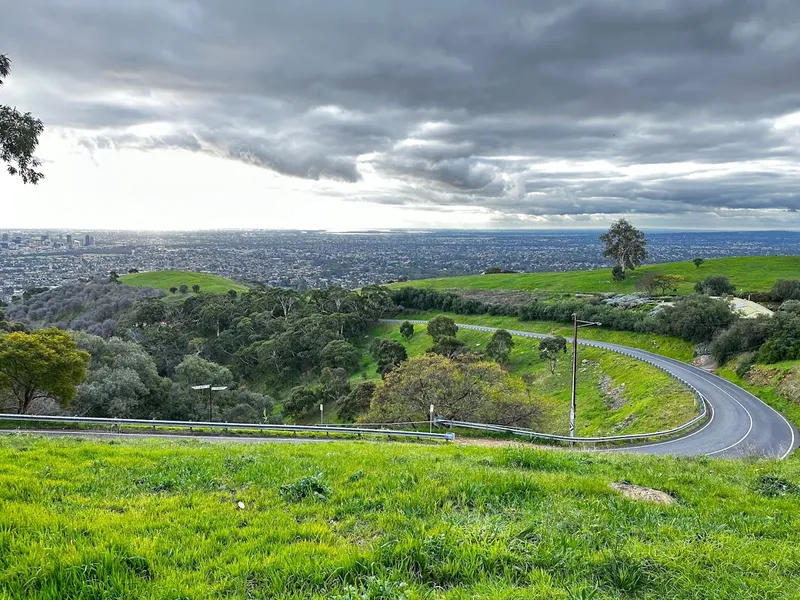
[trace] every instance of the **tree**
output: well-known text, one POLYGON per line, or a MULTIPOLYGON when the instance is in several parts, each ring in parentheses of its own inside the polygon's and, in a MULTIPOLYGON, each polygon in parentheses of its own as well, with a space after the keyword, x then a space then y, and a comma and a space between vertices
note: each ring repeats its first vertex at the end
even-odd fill
POLYGON ((414 325, 408 321, 404 321, 401 325, 399 330, 402 336, 407 340, 414 336, 414 325))
POLYGON ((454 321, 449 317, 442 315, 440 315, 428 322, 427 329, 428 334, 435 340, 439 337, 445 336, 452 337, 456 337, 458 328, 454 321))
POLYGON ((135 268, 130 268, 129 270, 128 268, 128 273, 131 274, 139 273, 139 270, 135 268))
POLYGON ((503 329, 495 331, 486 349, 486 355, 493 360, 499 363, 504 363, 507 361, 514 344, 513 338, 509 332, 503 329))
POLYGON ((705 261, 705 259, 700 257, 695 257, 692 261, 696 268, 699 268, 705 261))
POLYGON ((198 293, 200 292, 200 288, 201 289, 199 284, 193 284, 192 287, 193 293, 197 294, 198 293))
POLYGON ((179 286, 179 290, 181 294, 187 294, 189 289, 187 284, 182 284, 179 286))
POLYGON ((616 283, 620 283, 626 279, 626 274, 623 268, 619 265, 615 265, 612 269, 612 278, 616 283))
POLYGON ((359 384, 354 388, 350 392, 342 401, 338 413, 338 417, 344 421, 351 421, 356 417, 367 412, 370 408, 372 398, 377 388, 376 384, 370 381, 366 381, 359 384))
POLYGON ((17 413, 25 414, 35 400, 52 399, 58 401, 62 407, 66 407, 74 397, 78 386, 86 377, 90 357, 88 353, 80 350, 71 336, 62 330, 53 328, 29 333, 15 332, 0 336, 0 390, 6 390, 16 402, 17 413))
POLYGON ((800 315, 790 312, 784 312, 778 311, 770 320, 770 337, 760 348, 758 354, 758 362, 773 363, 788 360, 795 360, 800 359, 800 315))
POLYGON ((284 408, 291 416, 300 416, 308 412, 314 405, 318 404, 321 398, 320 389, 320 385, 314 386, 296 386, 290 391, 288 399, 284 404, 284 408))
POLYGON ((712 296, 722 296, 732 294, 735 290, 735 286, 731 283, 727 277, 718 275, 714 276, 707 276, 702 282, 697 282, 695 285, 695 292, 712 296))
POLYGON ((507 374, 494 362, 457 362, 436 354, 426 354, 411 358, 399 366, 387 376, 382 386, 378 387, 372 399, 371 409, 366 419, 377 422, 423 421, 429 419, 429 406, 433 404, 437 413, 445 419, 450 419, 530 427, 537 423, 542 413, 539 403, 529 398, 522 381, 507 374))
POLYGON ((237 291, 233 289, 229 289, 226 293, 231 300, 235 300, 236 299, 238 295, 237 291))
POLYGON ((118 274, 115 270, 111 270, 109 274, 109 281, 113 283, 120 283, 120 279, 118 274))
POLYGON ((636 228, 625 219, 620 219, 611 226, 608 232, 598 237, 604 244, 604 256, 615 260, 625 274, 628 268, 633 270, 647 258, 645 234, 636 228))
POLYGON ((636 282, 636 288, 652 294, 659 290, 663 296, 669 292, 676 293, 678 284, 683 281, 683 277, 676 275, 667 275, 655 273, 647 273, 636 282))
POLYGON ((370 352, 378 364, 377 370, 383 377, 393 369, 408 358, 406 348, 401 344, 393 340, 379 339, 375 339, 370 346, 370 352))
POLYGON ((319 381, 320 389, 320 396, 321 400, 331 403, 337 403, 350 393, 350 388, 348 374, 343 368, 334 368, 324 367, 321 372, 319 381))
MULTIPOLYGON (((33 155, 44 127, 41 121, 35 118, 29 113, 21 113, 14 108, 0 104, 0 158, 7 166, 7 172, 13 176, 18 174, 24 183, 36 184, 44 175, 36 170, 41 164, 33 155)), ((6 55, 0 54, 0 86, 2 86, 3 79, 9 75, 11 64, 6 55)))
POLYGON ((566 353, 567 345, 566 339, 562 336, 555 336, 541 339, 539 344, 540 358, 547 360, 550 372, 554 375, 560 354, 566 353))
POLYGON ((433 346, 430 348, 429 352, 442 355, 452 359, 454 359, 468 352, 469 350, 466 343, 456 337, 448 336, 440 336, 435 338, 433 346))
POLYGON ((234 382, 233 376, 229 369, 223 366, 194 355, 190 355, 185 357, 176 368, 173 377, 174 381, 185 388, 189 388, 194 385, 231 386, 234 382))
POLYGON ((340 339, 336 339, 331 341, 322 349, 321 356, 323 366, 333 368, 342 368, 348 373, 352 373, 356 371, 360 364, 360 356, 358 350, 350 343, 345 340, 340 339))
POLYGON ((170 293, 175 294, 178 290, 178 288, 174 286, 173 286, 169 288, 170 293))
POLYGON ((114 337, 108 340, 82 332, 75 332, 74 337, 77 347, 90 353, 91 359, 87 380, 79 386, 71 408, 76 414, 95 417, 148 418, 156 416, 167 416, 162 414, 170 381, 159 377, 155 363, 152 358, 139 344, 114 337))

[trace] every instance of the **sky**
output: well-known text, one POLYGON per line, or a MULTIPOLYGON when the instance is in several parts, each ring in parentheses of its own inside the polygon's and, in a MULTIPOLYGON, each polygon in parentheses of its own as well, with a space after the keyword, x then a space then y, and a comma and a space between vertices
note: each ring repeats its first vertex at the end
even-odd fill
POLYGON ((235 0, 0 0, 0 51, 12 60, 11 74, 0 88, 0 102, 34 114, 46 124, 37 153, 46 179, 34 187, 0 171, 0 210, 3 226, 134 229, 277 228, 349 229, 372 228, 599 228, 622 216, 645 228, 716 229, 792 229, 800 226, 800 4, 795 0, 345 0, 235 0))

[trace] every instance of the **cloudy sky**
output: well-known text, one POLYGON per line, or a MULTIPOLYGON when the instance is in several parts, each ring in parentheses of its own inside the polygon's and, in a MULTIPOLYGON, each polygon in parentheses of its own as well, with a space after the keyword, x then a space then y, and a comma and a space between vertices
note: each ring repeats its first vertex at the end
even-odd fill
POLYGON ((46 180, 32 188, 0 172, 0 208, 4 225, 170 229, 284 227, 344 229, 374 227, 601 227, 620 214, 645 227, 706 228, 795 228, 800 226, 800 8, 798 0, 284 0, 0 0, 0 51, 12 59, 12 74, 0 90, 0 102, 35 113, 47 126, 39 149, 46 180))

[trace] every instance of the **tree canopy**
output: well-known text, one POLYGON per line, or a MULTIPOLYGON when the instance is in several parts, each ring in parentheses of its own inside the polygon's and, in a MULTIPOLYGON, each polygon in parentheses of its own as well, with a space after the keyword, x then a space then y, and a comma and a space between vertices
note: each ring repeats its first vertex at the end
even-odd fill
POLYGON ((604 256, 615 260, 624 274, 627 269, 633 270, 647 258, 646 241, 644 233, 635 227, 625 219, 621 219, 612 224, 609 231, 599 237, 604 244, 604 256))
MULTIPOLYGON (((37 146, 44 127, 41 121, 35 118, 29 113, 21 113, 17 109, 0 103, 0 158, 7 166, 7 172, 13 176, 19 175, 24 183, 35 184, 44 177, 37 169, 40 165, 40 161, 34 157, 34 152, 37 146)), ((0 87, 4 79, 10 75, 11 63, 7 56, 0 54, 0 87)))
POLYGON ((49 399, 57 401, 61 406, 67 406, 74 397, 78 386, 86 377, 90 357, 88 353, 78 349, 76 343, 68 333, 54 328, 29 333, 17 332, 0 335, 0 389, 9 393, 16 402, 16 409, 19 414, 27 413, 35 401, 49 399))

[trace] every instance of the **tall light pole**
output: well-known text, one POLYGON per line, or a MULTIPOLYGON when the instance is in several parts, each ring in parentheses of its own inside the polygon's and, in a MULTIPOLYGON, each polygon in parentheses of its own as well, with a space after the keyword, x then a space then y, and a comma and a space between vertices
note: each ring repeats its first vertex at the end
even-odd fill
POLYGON ((571 401, 570 416, 570 437, 575 438, 576 402, 577 365, 578 328, 582 327, 593 326, 602 326, 600 322, 583 321, 579 320, 577 314, 573 312, 573 344, 572 367, 571 401))
POLYGON ((210 423, 213 418, 213 409, 212 392, 217 391, 223 391, 229 388, 226 386, 213 386, 210 384, 203 384, 201 385, 194 385, 190 387, 194 390, 202 390, 207 389, 209 390, 208 399, 208 407, 209 415, 208 419, 210 423))

